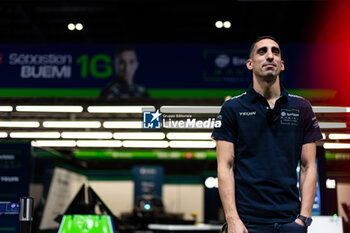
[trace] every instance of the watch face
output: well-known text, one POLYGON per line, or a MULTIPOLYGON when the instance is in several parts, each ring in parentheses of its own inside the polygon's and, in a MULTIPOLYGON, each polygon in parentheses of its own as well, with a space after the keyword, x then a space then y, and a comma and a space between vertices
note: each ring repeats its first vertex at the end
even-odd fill
POLYGON ((312 218, 307 218, 306 223, 307 226, 310 226, 312 222, 312 218))

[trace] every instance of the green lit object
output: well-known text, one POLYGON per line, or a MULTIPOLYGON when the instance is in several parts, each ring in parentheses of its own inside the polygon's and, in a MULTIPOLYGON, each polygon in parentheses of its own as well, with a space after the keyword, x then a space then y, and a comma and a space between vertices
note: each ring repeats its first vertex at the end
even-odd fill
POLYGON ((65 215, 62 220, 59 228, 58 233, 115 233, 115 232, 112 220, 110 216, 106 215, 65 215))
MULTIPOLYGON (((101 90, 101 88, 0 88, 0 96, 3 97, 68 97, 72 98, 87 97, 98 97, 101 90)), ((147 90, 151 98, 224 98, 227 96, 234 96, 240 94, 246 90, 244 89, 155 89, 149 88, 147 90)), ((90 72, 97 79, 103 79, 112 74, 112 69, 105 64, 109 62, 107 58, 101 57, 95 57, 95 59, 90 61, 94 63, 92 67, 88 67, 89 61, 87 57, 81 57, 78 62, 81 66, 81 73, 82 79, 87 78, 90 72), (97 64, 98 62, 102 62, 101 64, 97 64)), ((300 95, 306 98, 332 98, 336 95, 336 91, 332 90, 314 89, 302 89, 298 90, 287 90, 292 94, 300 95)))
POLYGON ((337 218, 339 216, 337 214, 333 214, 333 217, 337 218))
POLYGON ((216 160, 216 150, 208 151, 125 151, 103 150, 75 150, 74 153, 75 157, 79 159, 148 159, 153 160, 151 159, 160 160, 158 159, 167 160, 216 160))

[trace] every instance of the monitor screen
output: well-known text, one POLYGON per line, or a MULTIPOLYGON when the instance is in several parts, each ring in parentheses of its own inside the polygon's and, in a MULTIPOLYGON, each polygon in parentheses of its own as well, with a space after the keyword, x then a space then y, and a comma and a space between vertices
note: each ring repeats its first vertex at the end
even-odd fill
POLYGON ((107 215, 64 215, 59 228, 58 233, 115 233, 113 222, 111 216, 107 215))

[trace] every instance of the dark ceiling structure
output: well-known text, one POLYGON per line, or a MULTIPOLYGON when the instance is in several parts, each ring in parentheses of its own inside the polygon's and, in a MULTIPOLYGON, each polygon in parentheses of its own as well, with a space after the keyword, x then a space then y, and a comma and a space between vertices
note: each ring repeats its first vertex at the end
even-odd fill
POLYGON ((307 42, 311 40, 314 33, 314 17, 325 5, 325 1, 296 0, 292 1, 224 0, 205 0, 201 1, 189 0, 100 0, 75 0, 19 1, 3 0, 0 7, 0 43, 185 43, 250 42, 260 35, 273 35, 283 42, 307 42), (231 29, 219 29, 215 27, 216 20, 231 21, 231 29), (81 31, 69 31, 66 26, 70 23, 82 23, 85 28, 81 31))

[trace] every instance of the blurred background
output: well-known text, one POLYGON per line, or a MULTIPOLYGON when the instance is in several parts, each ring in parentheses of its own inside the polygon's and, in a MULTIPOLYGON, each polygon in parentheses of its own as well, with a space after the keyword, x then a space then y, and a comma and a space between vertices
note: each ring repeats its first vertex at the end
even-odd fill
POLYGON ((30 1, 2 0, 0 9, 0 232, 20 232, 17 203, 21 196, 34 197, 32 232, 111 232, 115 231, 127 232, 194 231, 198 228, 175 229, 168 226, 192 226, 198 223, 208 224, 201 231, 218 232, 224 218, 217 187, 215 142, 209 138, 220 107, 226 99, 244 92, 251 82, 252 75, 245 66, 251 44, 258 36, 269 35, 276 37, 280 45, 286 69, 280 76, 282 83, 290 93, 302 96, 310 101, 321 127, 323 139, 317 143, 318 188, 313 211, 316 226, 324 230, 315 232, 349 232, 350 178, 350 83, 349 79, 350 71, 350 4, 344 0, 286 0, 282 1, 250 0, 205 0, 201 1, 165 0, 64 0, 30 1), (93 222, 109 231, 88 226, 93 222), (94 217, 107 214, 107 219, 94 217))

